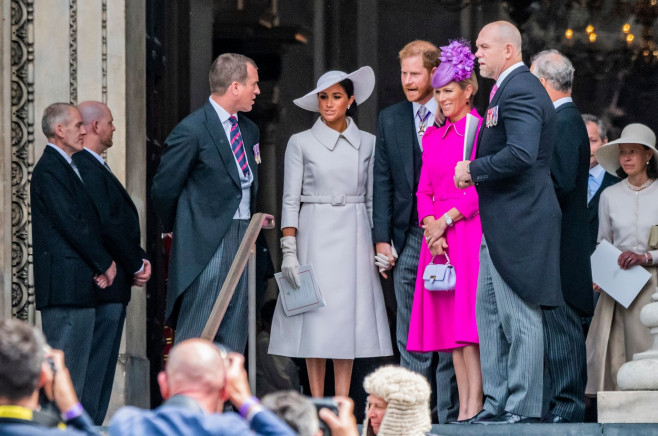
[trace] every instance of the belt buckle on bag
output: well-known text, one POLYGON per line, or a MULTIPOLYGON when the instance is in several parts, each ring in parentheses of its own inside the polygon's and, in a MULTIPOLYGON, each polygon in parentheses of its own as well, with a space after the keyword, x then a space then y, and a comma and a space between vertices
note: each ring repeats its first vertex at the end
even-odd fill
POLYGON ((345 199, 345 195, 332 195, 331 198, 331 205, 334 206, 344 206, 346 203, 345 199))

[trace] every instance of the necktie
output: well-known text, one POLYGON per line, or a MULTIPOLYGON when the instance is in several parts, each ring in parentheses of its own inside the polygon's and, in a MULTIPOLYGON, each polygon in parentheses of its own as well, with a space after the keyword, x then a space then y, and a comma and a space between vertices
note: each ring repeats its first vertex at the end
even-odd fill
POLYGON ((103 162, 104 167, 112 174, 113 174, 108 164, 106 163, 108 162, 103 162))
POLYGON ((490 102, 492 101, 494 96, 497 91, 498 87, 495 83, 490 93, 490 102))
POLYGON ((594 184, 596 180, 593 174, 589 173, 588 184, 588 193, 587 202, 589 203, 593 197, 595 193, 594 188, 594 184))
POLYGON ((83 181, 81 175, 77 166, 74 161, 71 161, 70 164, 72 168, 80 180, 83 181))
POLYGON ((231 147, 238 163, 242 171, 244 176, 247 177, 249 173, 248 161, 245 153, 244 146, 237 119, 235 116, 231 116, 229 120, 231 124, 230 139, 231 143, 231 147))

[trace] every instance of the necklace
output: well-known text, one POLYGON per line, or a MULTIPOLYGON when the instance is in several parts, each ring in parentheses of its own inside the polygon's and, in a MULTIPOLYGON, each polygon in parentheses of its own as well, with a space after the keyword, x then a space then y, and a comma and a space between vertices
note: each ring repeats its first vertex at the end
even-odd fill
POLYGON ((653 183, 655 179, 650 178, 641 185, 639 186, 632 185, 629 181, 628 183, 628 187, 629 186, 631 190, 636 191, 642 191, 653 183))

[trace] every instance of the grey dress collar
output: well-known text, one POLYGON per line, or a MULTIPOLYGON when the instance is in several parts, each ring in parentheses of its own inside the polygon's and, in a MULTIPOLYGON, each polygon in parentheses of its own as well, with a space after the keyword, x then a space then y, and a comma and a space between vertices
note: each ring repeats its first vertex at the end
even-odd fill
POLYGON ((361 138, 360 132, 354 121, 349 117, 347 117, 347 129, 341 133, 327 126, 320 116, 311 129, 311 132, 318 141, 332 152, 341 136, 353 147, 358 150, 360 146, 361 138))

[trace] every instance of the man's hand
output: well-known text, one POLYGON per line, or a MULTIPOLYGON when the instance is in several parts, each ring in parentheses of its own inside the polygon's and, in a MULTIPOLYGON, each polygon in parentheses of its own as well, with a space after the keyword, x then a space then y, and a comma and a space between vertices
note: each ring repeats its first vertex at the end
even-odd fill
POLYGON ((98 287, 104 289, 112 285, 113 281, 116 276, 116 265, 114 261, 113 261, 109 268, 102 274, 95 276, 94 279, 98 287))
POLYGON ((141 287, 145 285, 150 278, 152 270, 151 269, 151 265, 148 260, 144 259, 143 262, 143 268, 141 272, 134 274, 133 286, 141 287))
POLYGON ((65 365, 64 353, 62 351, 49 349, 43 356, 47 359, 51 359, 55 368, 55 373, 45 360, 42 364, 42 369, 46 376, 45 377, 43 388, 49 400, 54 401, 59 410, 63 412, 69 411, 79 402, 75 392, 69 372, 65 365))
POLYGON ((621 269, 625 270, 630 268, 636 265, 643 265, 645 262, 645 256, 641 254, 634 253, 633 251, 628 250, 620 254, 618 258, 618 264, 621 269))
POLYGON ((471 161, 461 161, 456 164, 455 171, 454 180, 455 186, 459 189, 465 189, 474 185, 470 174, 468 171, 468 165, 471 161))
POLYGON ((354 403, 350 398, 344 397, 333 397, 338 406, 338 416, 325 407, 319 411, 320 418, 330 427, 332 436, 358 436, 356 421, 353 413, 354 407, 354 403))
POLYGON ((380 242, 376 244, 376 249, 375 264, 379 269, 380 274, 387 280, 388 276, 385 271, 387 271, 393 268, 398 257, 398 254, 395 249, 391 244, 384 242, 380 242))
POLYGON ((247 374, 244 368, 244 357, 238 353, 232 352, 229 353, 225 362, 226 366, 226 387, 225 389, 229 400, 238 410, 242 406, 244 402, 252 396, 249 386, 247 374))

